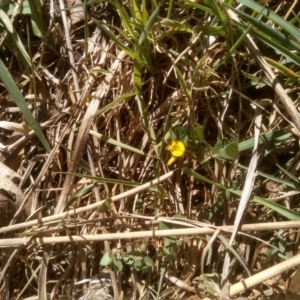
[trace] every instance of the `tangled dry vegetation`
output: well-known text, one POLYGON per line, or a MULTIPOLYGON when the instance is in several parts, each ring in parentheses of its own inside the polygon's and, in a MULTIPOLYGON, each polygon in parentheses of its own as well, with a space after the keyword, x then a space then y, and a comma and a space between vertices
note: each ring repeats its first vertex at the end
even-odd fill
POLYGON ((1 155, 0 193, 1 299, 225 299, 298 299, 299 233, 299 129, 299 60, 296 53, 299 36, 291 29, 299 27, 299 20, 294 16, 299 9, 298 1, 275 1, 265 4, 280 20, 248 1, 230 2, 237 11, 218 1, 165 1, 159 5, 154 1, 44 1, 23 2, 23 9, 10 3, 10 12, 1 6, 1 73, 9 71, 16 86, 11 83, 9 76, 1 77, 0 95, 1 155), (177 143, 182 143, 179 154, 171 149, 177 143), (10 19, 15 31, 10 31, 4 15, 10 19), (34 17, 33 11, 35 4, 40 17, 39 22, 34 17), (21 95, 25 102, 15 100, 21 95), (167 163, 173 156, 173 164, 167 163))

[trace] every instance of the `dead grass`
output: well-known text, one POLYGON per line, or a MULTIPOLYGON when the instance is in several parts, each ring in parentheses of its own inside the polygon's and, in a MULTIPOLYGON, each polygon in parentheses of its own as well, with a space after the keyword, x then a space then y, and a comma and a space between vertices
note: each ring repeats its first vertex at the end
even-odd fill
MULTIPOLYGON (((1 214, 4 224, 0 229, 1 265, 1 299, 101 299, 109 299, 109 293, 116 299, 225 299, 239 295, 243 299, 282 299, 296 297, 300 291, 295 282, 298 272, 299 185, 298 158, 300 121, 298 113, 299 97, 299 66, 296 61, 285 63, 283 54, 276 51, 247 27, 250 35, 238 40, 244 33, 233 20, 237 17, 221 3, 212 1, 208 3, 166 1, 158 7, 154 1, 128 1, 88 2, 86 8, 79 0, 76 11, 62 9, 63 1, 44 3, 42 13, 45 32, 39 36, 32 29, 33 15, 15 13, 13 24, 31 59, 28 64, 17 46, 11 48, 10 34, 2 30, 0 56, 25 100, 27 105, 46 138, 44 142, 20 106, 16 105, 5 82, 0 87, 0 112, 1 122, 1 162, 17 173, 9 181, 23 190, 24 195, 9 191, 4 183, 0 186, 1 214), (177 138, 186 144, 186 154, 167 166, 170 155, 166 145, 177 138), (110 287, 106 284, 81 282, 94 276, 110 279, 110 287), (17 205, 13 212, 7 209, 12 201, 17 205)), ((299 4, 286 1, 279 4, 270 2, 267 7, 299 28, 298 19, 291 19, 299 4)), ((260 20, 280 32, 281 28, 263 15, 260 20)), ((287 45, 288 53, 293 56, 293 45, 287 45)), ((244 10, 251 16, 250 8, 244 10)))

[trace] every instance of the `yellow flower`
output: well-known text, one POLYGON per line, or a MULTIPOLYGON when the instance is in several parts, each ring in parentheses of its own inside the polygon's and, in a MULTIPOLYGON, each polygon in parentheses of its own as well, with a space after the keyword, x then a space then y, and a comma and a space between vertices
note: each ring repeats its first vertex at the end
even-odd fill
POLYGON ((178 157, 182 157, 185 153, 186 150, 185 145, 183 142, 176 140, 172 140, 171 144, 166 149, 170 151, 172 156, 167 163, 167 165, 170 165, 175 162, 178 157))

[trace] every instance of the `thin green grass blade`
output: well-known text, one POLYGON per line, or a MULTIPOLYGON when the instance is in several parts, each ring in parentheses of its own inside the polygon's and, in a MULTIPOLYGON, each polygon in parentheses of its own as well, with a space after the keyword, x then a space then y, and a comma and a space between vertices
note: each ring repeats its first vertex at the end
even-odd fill
POLYGON ((218 237, 223 244, 233 255, 239 262, 246 272, 249 278, 251 276, 251 272, 250 271, 247 267, 243 260, 235 249, 230 245, 228 241, 224 236, 220 235, 218 235, 218 237))
POLYGON ((298 28, 294 26, 289 22, 283 19, 282 18, 265 7, 261 6, 261 5, 250 0, 236 0, 239 2, 252 9, 257 11, 258 13, 263 15, 285 30, 287 32, 300 41, 300 33, 298 28))
POLYGON ((176 74, 180 83, 180 84, 182 88, 183 89, 188 101, 188 103, 191 103, 191 101, 189 89, 183 76, 181 72, 177 66, 175 66, 176 74))
POLYGON ((149 15, 147 9, 147 0, 142 0, 141 7, 142 20, 143 24, 147 24, 147 22, 149 19, 149 15))
MULTIPOLYGON (((46 32, 46 26, 44 21, 44 17, 42 14, 42 2, 39 0, 32 0, 28 1, 25 2, 28 2, 30 7, 31 13, 31 20, 34 34, 40 38, 44 36, 46 32)), ((23 6, 25 4, 24 2, 23 6)))
MULTIPOLYGON (((278 164, 275 165, 284 173, 284 174, 290 178, 298 185, 300 185, 300 182, 298 178, 291 173, 286 170, 278 164)), ((299 186, 296 187, 299 189, 299 186)))
MULTIPOLYGON (((273 210, 290 220, 295 221, 299 221, 300 219, 300 213, 288 209, 276 203, 272 202, 269 201, 261 197, 255 195, 251 197, 251 201, 260 204, 273 210)), ((199 174, 187 168, 184 168, 183 171, 186 174, 204 182, 211 184, 215 186, 239 197, 241 196, 242 192, 243 191, 232 189, 233 188, 228 188, 218 183, 214 182, 199 174)))
POLYGON ((58 172, 58 174, 63 174, 72 175, 77 177, 90 179, 95 181, 100 182, 108 183, 121 185, 132 186, 136 187, 137 186, 142 185, 139 183, 131 182, 127 181, 114 179, 108 178, 104 178, 93 176, 88 175, 84 174, 73 173, 65 172, 58 172))
POLYGON ((119 0, 113 0, 115 1, 110 0, 109 3, 111 3, 117 10, 120 15, 120 17, 122 21, 124 26, 130 35, 132 39, 137 40, 137 36, 136 35, 132 29, 129 20, 132 18, 127 14, 126 10, 123 5, 119 0))
POLYGON ((191 176, 199 180, 213 185, 221 189, 226 189, 225 186, 222 185, 207 178, 201 175, 190 169, 186 168, 185 169, 184 167, 183 172, 189 176, 191 176))
MULTIPOLYGON (((300 65, 300 58, 289 50, 288 47, 292 50, 297 50, 295 51, 300 52, 300 46, 281 33, 268 26, 264 23, 251 16, 232 7, 229 7, 234 11, 241 17, 246 20, 260 31, 252 30, 251 33, 252 35, 260 39, 269 45, 277 51, 285 56, 289 58, 293 61, 298 65, 300 65)), ((237 25, 242 31, 246 30, 246 26, 242 24, 233 20, 233 23, 237 25)))
POLYGON ((171 18, 172 10, 173 12, 174 1, 172 0, 170 0, 168 4, 168 6, 167 19, 170 19, 171 18))
MULTIPOLYGON (((275 182, 280 184, 285 185, 294 189, 298 189, 300 188, 300 184, 299 180, 295 181, 295 183, 287 180, 284 180, 275 176, 270 175, 259 171, 257 171, 257 173, 258 175, 263 177, 264 178, 275 182)), ((248 168, 240 164, 237 164, 238 167, 244 170, 248 170, 248 168)), ((275 165, 279 167, 284 172, 288 172, 282 168, 277 164, 275 165)))
POLYGON ((2 81, 5 87, 11 96, 13 100, 17 105, 20 109, 30 128, 34 131, 48 153, 50 152, 50 147, 39 125, 33 116, 26 103, 22 95, 12 77, 10 73, 7 69, 5 65, 3 63, 1 59, 0 60, 0 78, 2 81))
MULTIPOLYGON (((24 59, 20 61, 24 64, 25 61, 26 65, 22 65, 24 66, 24 68, 30 67, 30 58, 19 36, 15 30, 10 20, 7 15, 4 11, 0 9, 0 19, 8 32, 9 36, 11 36, 13 39, 20 53, 24 59)), ((37 72, 35 68, 34 69, 35 75, 39 78, 38 72, 37 72)))
POLYGON ((213 12, 211 8, 204 6, 192 1, 188 0, 186 0, 182 1, 186 4, 190 5, 189 6, 197 8, 203 11, 209 13, 207 14, 213 15, 213 12))
MULTIPOLYGON (((260 204, 273 210, 290 220, 293 221, 299 221, 300 219, 300 213, 297 212, 289 209, 274 202, 269 201, 261 197, 255 195, 251 197, 251 201, 260 204)), ((242 191, 238 190, 233 190, 235 189, 228 188, 227 191, 231 193, 240 197, 242 193, 242 191)))
POLYGON ((145 156, 154 157, 138 149, 121 142, 118 141, 114 139, 107 137, 100 133, 90 130, 89 133, 94 136, 100 139, 101 140, 106 142, 112 145, 117 146, 123 149, 139 154, 145 156))
POLYGON ((107 29, 105 25, 104 25, 96 19, 92 18, 93 22, 95 22, 96 25, 110 38, 115 42, 118 47, 126 52, 129 56, 134 57, 134 51, 129 48, 122 43, 112 32, 107 29))
MULTIPOLYGON (((271 142, 272 144, 277 145, 281 143, 292 135, 288 130, 283 128, 283 129, 276 131, 275 131, 260 135, 259 141, 259 145, 264 144, 262 143, 267 143, 271 142)), ((238 144, 238 150, 239 152, 244 151, 250 149, 252 149, 254 145, 254 139, 252 138, 238 144)))
POLYGON ((294 72, 290 69, 285 66, 277 61, 275 61, 267 57, 264 57, 264 58, 267 62, 269 64, 274 68, 281 72, 283 74, 287 77, 292 79, 297 80, 299 79, 299 75, 294 72))
POLYGON ((262 21, 232 7, 230 7, 230 9, 237 13, 241 18, 247 21, 260 31, 260 32, 264 34, 278 43, 279 43, 299 52, 300 52, 300 46, 296 43, 294 42, 285 35, 280 32, 277 30, 269 26, 262 21))
POLYGON ((158 151, 156 145, 157 145, 157 141, 156 136, 151 123, 142 94, 142 82, 141 63, 141 59, 138 51, 134 51, 134 63, 133 67, 134 77, 134 82, 138 92, 136 96, 136 100, 138 105, 139 112, 142 118, 145 127, 146 129, 147 127, 150 138, 151 143, 155 146, 154 149, 156 153, 156 155, 158 155, 158 151))
POLYGON ((153 12, 149 18, 147 23, 146 24, 140 36, 138 43, 139 46, 141 46, 148 35, 156 20, 158 15, 159 15, 160 7, 158 6, 153 12))
POLYGON ((124 94, 108 104, 96 112, 94 116, 95 117, 99 116, 103 114, 119 103, 123 100, 129 98, 130 98, 136 95, 138 93, 135 91, 132 92, 124 94))
MULTIPOLYGON (((224 14, 221 9, 219 5, 220 5, 219 2, 215 1, 208 1, 208 2, 213 14, 216 18, 222 25, 225 31, 227 31, 228 27, 227 22, 224 16, 224 14)), ((211 25, 215 24, 216 20, 215 19, 211 25)))
POLYGON ((139 26, 142 26, 143 24, 143 20, 141 12, 139 8, 136 0, 132 0, 131 2, 132 6, 132 11, 135 18, 139 26))
POLYGON ((236 49, 241 45, 243 41, 245 36, 248 34, 252 27, 251 24, 240 37, 229 50, 227 54, 223 57, 221 59, 216 65, 214 68, 215 71, 221 66, 231 57, 232 57, 236 49))

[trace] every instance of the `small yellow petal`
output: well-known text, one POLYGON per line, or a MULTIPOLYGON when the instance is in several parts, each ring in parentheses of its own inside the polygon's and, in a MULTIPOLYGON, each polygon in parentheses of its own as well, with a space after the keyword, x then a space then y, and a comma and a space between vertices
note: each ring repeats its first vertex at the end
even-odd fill
POLYGON ((177 159, 177 158, 173 156, 168 160, 167 164, 168 166, 174 163, 177 159))
POLYGON ((169 146, 166 148, 170 151, 171 151, 172 156, 176 157, 180 157, 184 155, 185 153, 185 146, 183 142, 176 140, 178 141, 173 140, 169 146))

